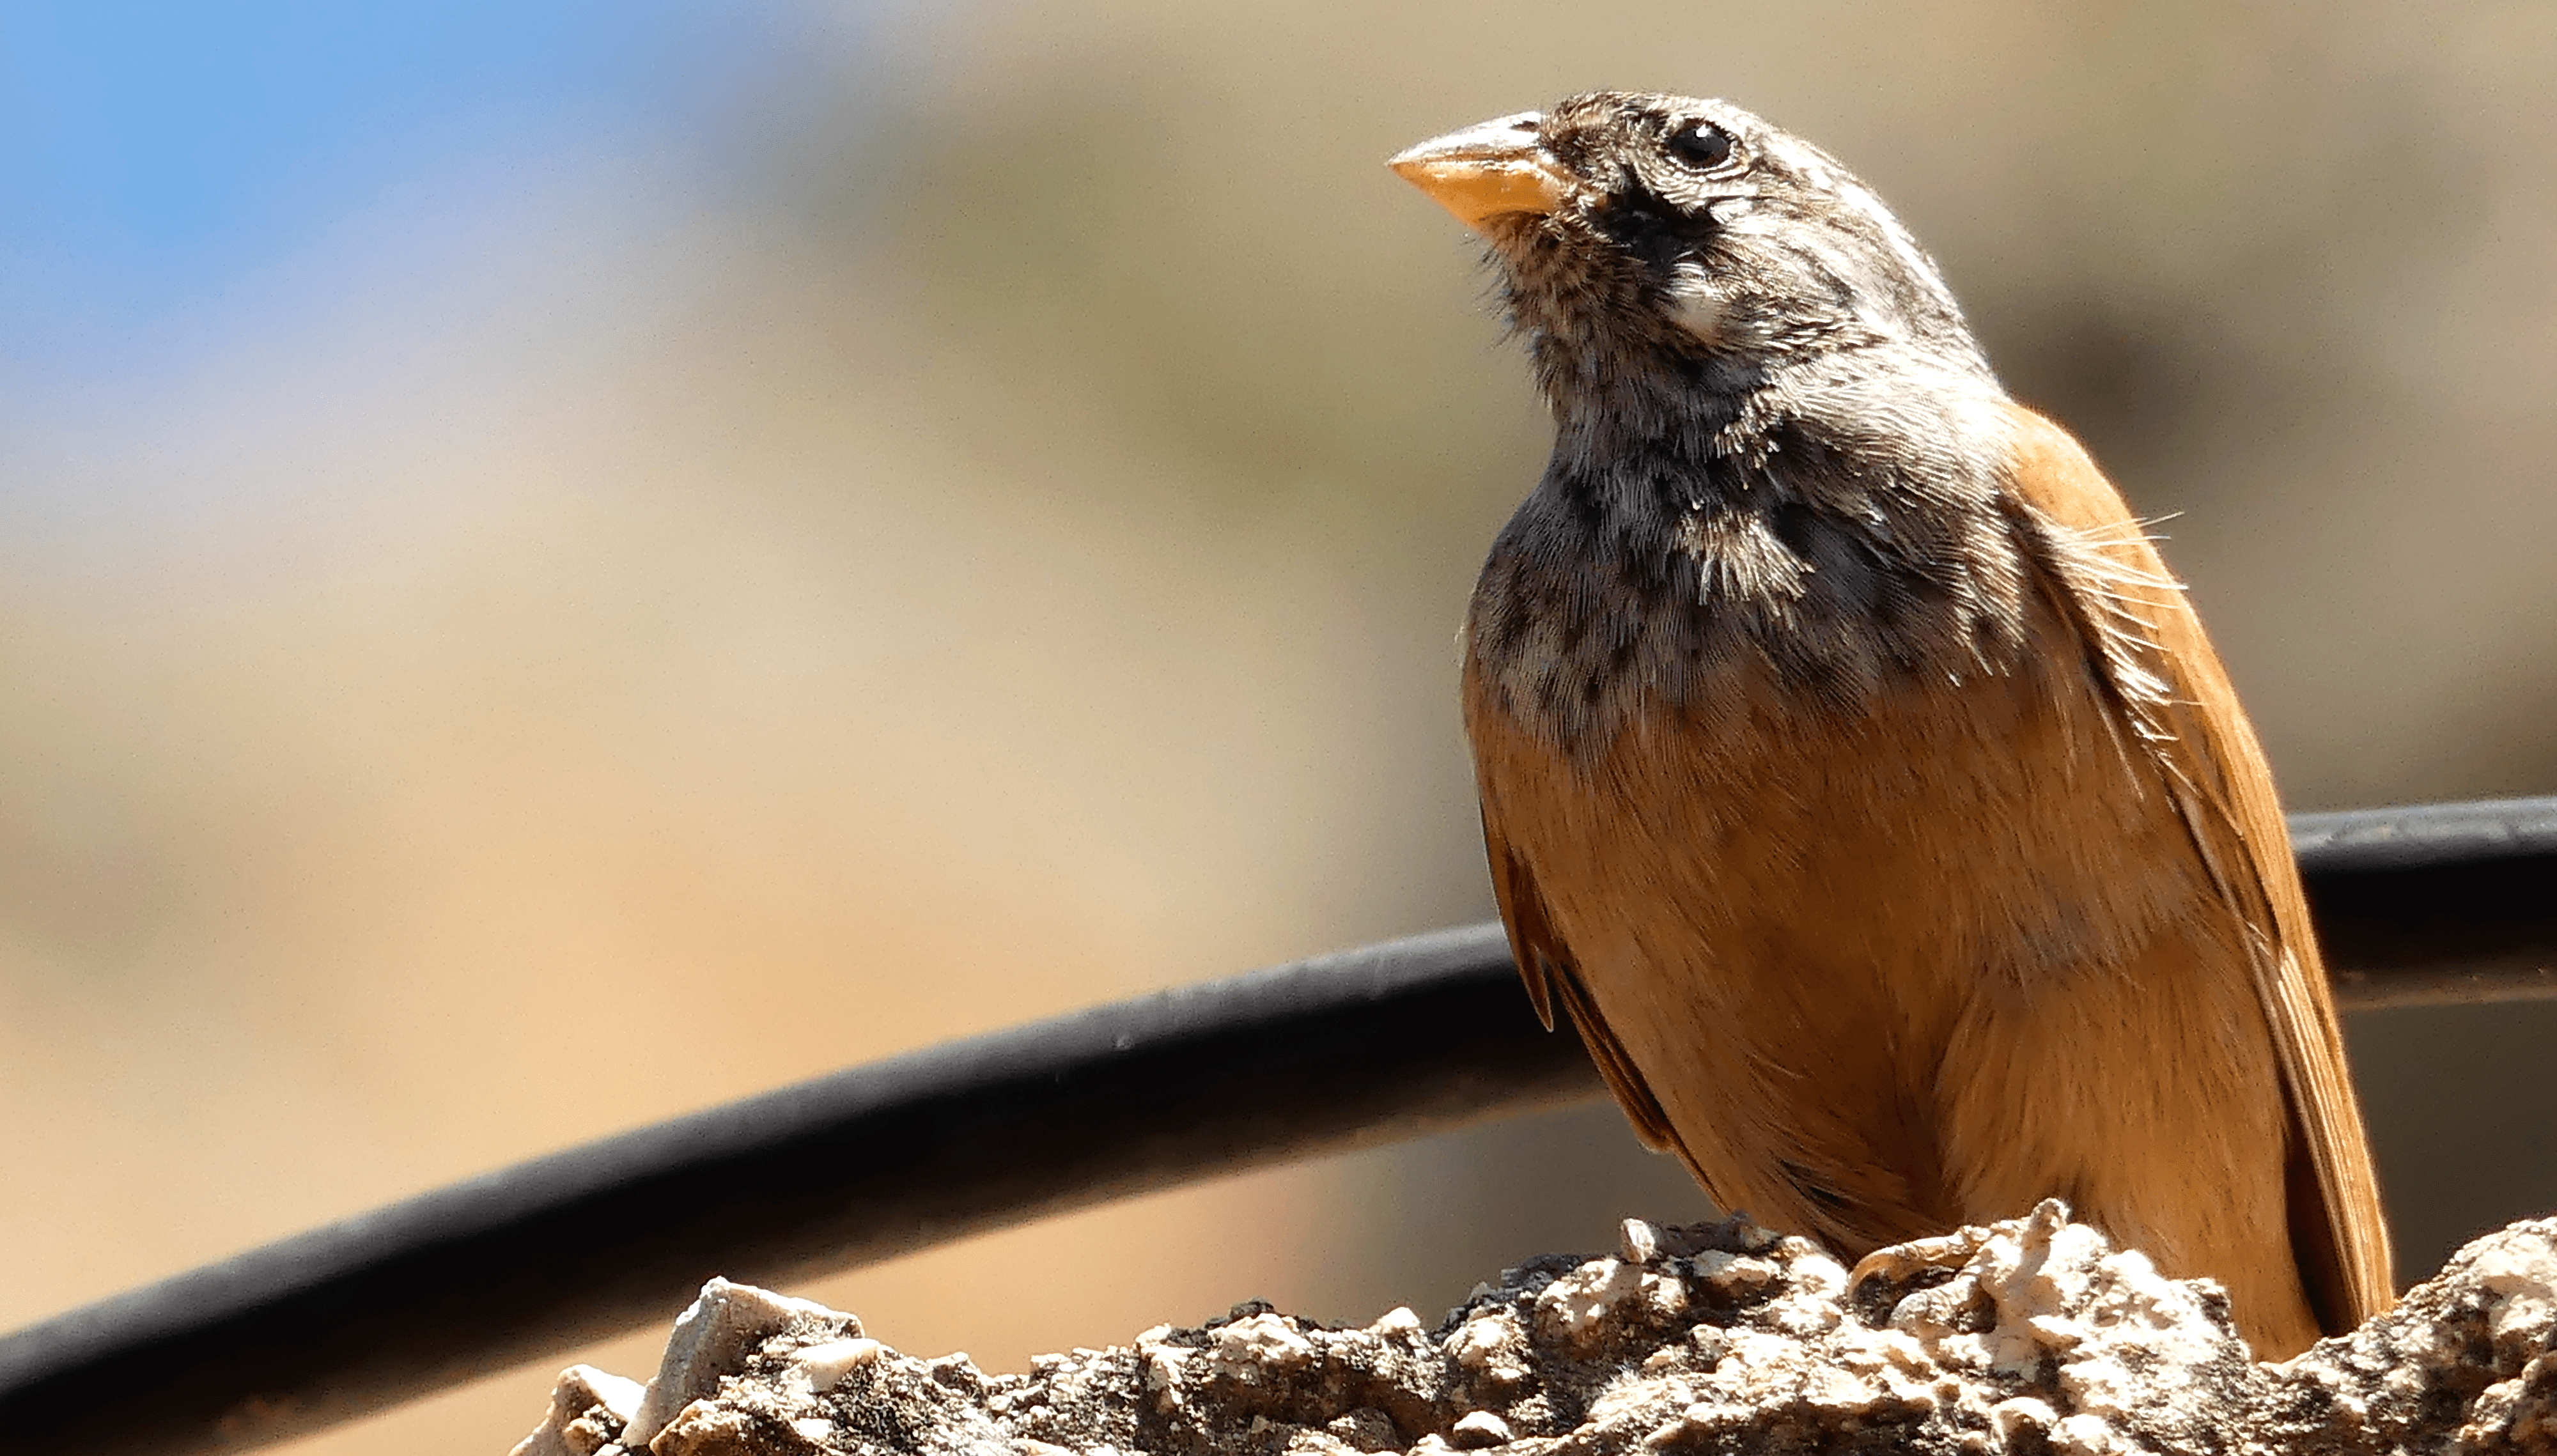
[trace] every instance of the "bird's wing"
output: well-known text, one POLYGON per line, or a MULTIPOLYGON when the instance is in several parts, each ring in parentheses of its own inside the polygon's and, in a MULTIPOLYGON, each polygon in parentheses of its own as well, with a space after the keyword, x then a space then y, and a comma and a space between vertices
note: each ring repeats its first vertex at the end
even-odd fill
POLYGON ((2125 741, 2155 764, 2215 884, 2245 928, 2259 998, 2273 1033, 2293 1126, 2289 1195, 2292 1240, 2312 1302, 2330 1333, 2350 1329, 2395 1300, 2388 1240, 2367 1145, 2308 910, 2265 756, 2200 622, 2127 505, 2075 440, 2058 426, 2019 407, 2014 488, 2029 559, 2056 578, 2054 596, 2073 617, 2121 718, 2125 741))
POLYGON ((1486 793, 1483 806, 1483 829, 1496 896, 1517 965, 1538 1015, 1548 1031, 1554 1027, 1553 1003, 1561 1002, 1604 1080, 1624 1110, 1639 1138, 1654 1150, 1683 1153, 1662 1106, 1624 1048, 1605 1023, 1577 976, 1570 954, 1553 928, 1530 866, 1504 840, 1495 801, 1486 793))

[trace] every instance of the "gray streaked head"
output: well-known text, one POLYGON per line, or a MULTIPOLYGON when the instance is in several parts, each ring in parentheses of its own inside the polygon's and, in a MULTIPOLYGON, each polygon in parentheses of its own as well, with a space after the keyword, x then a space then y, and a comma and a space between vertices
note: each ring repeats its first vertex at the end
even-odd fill
POLYGON ((1988 369, 1936 266, 1871 189, 1820 149, 1728 102, 1653 93, 1602 91, 1570 97, 1546 112, 1508 117, 1413 148, 1395 166, 1483 234, 1503 275, 1513 321, 1528 336, 1548 391, 1567 414, 1571 394, 1680 359, 1735 386, 1774 370, 1873 347, 1923 357, 1932 367, 1989 378, 1988 369))

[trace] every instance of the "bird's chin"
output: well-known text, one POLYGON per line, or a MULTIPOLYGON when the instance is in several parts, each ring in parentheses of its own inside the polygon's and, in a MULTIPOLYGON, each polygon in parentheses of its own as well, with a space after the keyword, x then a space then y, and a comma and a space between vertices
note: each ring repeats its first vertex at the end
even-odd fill
POLYGON ((1550 255, 1561 243, 1548 213, 1518 210, 1489 215, 1472 224, 1474 231, 1495 259, 1513 267, 1534 267, 1537 259, 1550 255))

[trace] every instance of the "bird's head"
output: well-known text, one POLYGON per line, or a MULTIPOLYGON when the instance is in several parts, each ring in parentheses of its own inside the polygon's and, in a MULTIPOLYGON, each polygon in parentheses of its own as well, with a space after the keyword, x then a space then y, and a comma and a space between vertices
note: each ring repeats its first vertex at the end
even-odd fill
POLYGON ((1529 337, 1548 393, 1561 408, 1574 396, 1665 368, 1742 388, 1794 364, 1837 362, 1859 350, 1879 349, 1986 378, 1987 368, 1936 267, 1871 190, 1821 150, 1722 100, 1611 91, 1576 95, 1544 112, 1503 117, 1421 143, 1389 163, 1489 242, 1516 324, 1529 337))

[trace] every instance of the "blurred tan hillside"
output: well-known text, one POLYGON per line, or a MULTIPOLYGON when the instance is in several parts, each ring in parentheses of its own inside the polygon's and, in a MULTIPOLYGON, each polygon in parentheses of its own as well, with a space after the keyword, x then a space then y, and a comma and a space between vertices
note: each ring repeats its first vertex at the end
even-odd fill
MULTIPOLYGON (((1944 261, 2016 390, 2081 430, 2144 509, 2158 514, 2301 808, 2557 790, 2557 13, 2539 5, 1728 7, 1201 7, 1113 1, 905 13, 824 91, 745 96, 680 160, 582 147, 454 160, 175 326, 148 368, 25 372, 0 384, 0 1235, 13 1255, 0 1325, 26 1320, 503 1162, 857 1061, 1120 995, 1488 913, 1453 695, 1452 629, 1483 545, 1542 463, 1545 427, 1456 227, 1379 164, 1420 136, 1602 83, 1725 93, 1824 143, 1875 183, 1944 261)), ((1509 1257, 1605 1240, 1619 1214, 1687 1215, 1695 1197, 1595 1108, 1144 1200, 830 1279, 813 1290, 897 1346, 1007 1365, 1259 1296, 1348 1319, 1411 1300, 1431 1315, 1509 1257)), ((2475 1230, 2557 1202, 2542 1007, 2369 1018, 2351 1027, 2413 1277, 2475 1230), (2518 1132, 2458 1111, 2509 1104, 2518 1132)), ((522 1372, 307 1444, 313 1452, 501 1451, 539 1417, 550 1369, 522 1372)), ((601 1362, 644 1364, 645 1335, 601 1362)))

